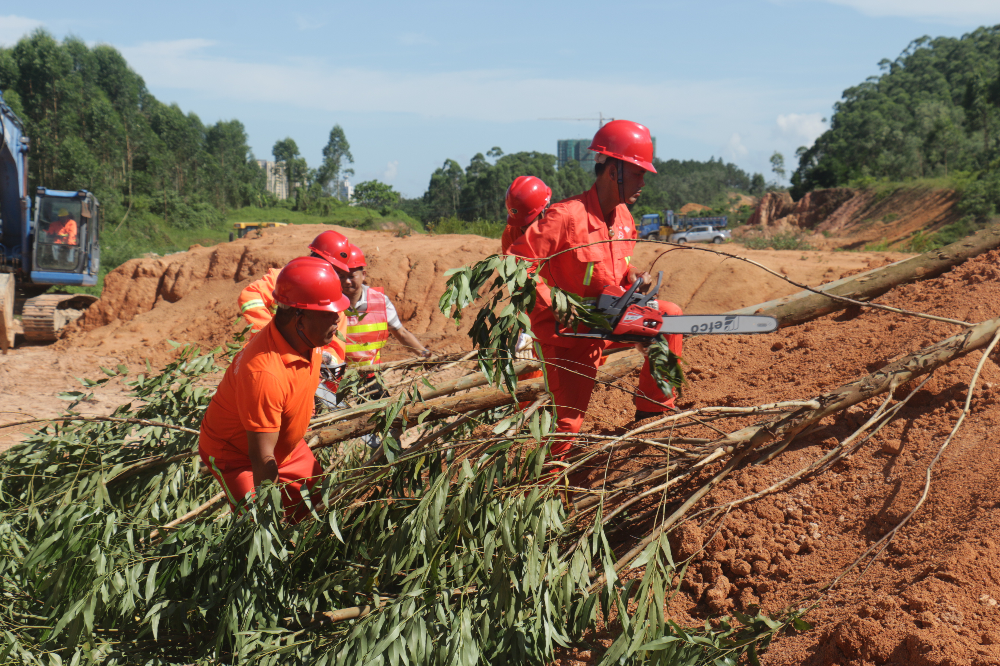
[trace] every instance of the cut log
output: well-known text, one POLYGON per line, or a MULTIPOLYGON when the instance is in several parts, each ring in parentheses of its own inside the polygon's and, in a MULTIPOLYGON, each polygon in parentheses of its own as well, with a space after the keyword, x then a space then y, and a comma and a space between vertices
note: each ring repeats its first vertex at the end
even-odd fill
MULTIPOLYGON (((870 301, 898 285, 919 280, 932 278, 965 261, 1000 246, 1000 225, 993 225, 970 236, 940 249, 931 251, 890 265, 829 283, 818 288, 820 291, 861 301, 870 301)), ((728 314, 764 314, 776 317, 782 327, 799 324, 822 315, 847 308, 849 304, 809 291, 803 291, 783 298, 729 312, 728 314)))
MULTIPOLYGON (((459 396, 439 398, 409 405, 402 410, 394 425, 401 427, 411 427, 417 424, 419 418, 423 415, 423 423, 439 420, 475 410, 489 409, 512 403, 534 400, 545 392, 544 378, 519 382, 514 396, 502 389, 484 389, 459 396)), ((376 426, 370 419, 370 411, 312 433, 318 437, 316 448, 321 448, 374 431, 376 426)), ((643 356, 634 353, 600 367, 599 379, 603 381, 613 381, 624 376, 642 364, 643 356)))
MULTIPOLYGON (((452 381, 441 384, 432 389, 417 388, 422 400, 426 401, 462 391, 480 387, 490 382, 482 372, 476 372, 464 376, 452 381)), ((368 415, 382 410, 396 399, 395 396, 375 401, 368 402, 358 406, 322 415, 313 419, 310 424, 313 429, 326 424, 355 419, 363 415, 368 415)), ((536 361, 514 363, 514 371, 516 375, 541 369, 541 363, 536 361)))
POLYGON ((749 441, 752 449, 776 440, 787 440, 823 418, 904 384, 915 378, 933 371, 942 366, 975 350, 985 347, 1000 328, 1000 318, 995 318, 978 324, 946 339, 897 360, 879 370, 815 398, 821 406, 817 409, 801 409, 788 416, 768 424, 749 427, 731 434, 724 440, 719 440, 720 445, 730 441, 749 441))

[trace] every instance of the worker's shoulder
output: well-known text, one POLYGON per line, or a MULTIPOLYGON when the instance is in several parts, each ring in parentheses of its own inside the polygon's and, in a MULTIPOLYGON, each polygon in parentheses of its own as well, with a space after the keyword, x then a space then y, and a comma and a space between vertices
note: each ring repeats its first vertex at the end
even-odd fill
POLYGON ((573 196, 550 205, 547 214, 555 214, 573 216, 586 214, 586 201, 587 191, 586 192, 573 196))

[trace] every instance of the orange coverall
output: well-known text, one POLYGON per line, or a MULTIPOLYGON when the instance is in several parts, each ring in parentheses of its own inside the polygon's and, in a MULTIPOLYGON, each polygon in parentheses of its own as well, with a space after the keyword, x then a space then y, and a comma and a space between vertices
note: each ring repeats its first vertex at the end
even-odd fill
MULTIPOLYGON (((628 286, 629 266, 637 235, 633 219, 625 205, 618 205, 610 227, 604 220, 596 190, 593 186, 589 191, 552 205, 544 217, 527 228, 523 236, 514 241, 506 253, 532 260, 543 259, 564 250, 571 250, 538 265, 543 284, 538 285, 536 304, 530 316, 537 348, 544 363, 546 382, 556 408, 557 432, 579 433, 594 386, 603 351, 609 347, 625 345, 608 341, 558 336, 557 325, 551 306, 550 284, 588 299, 596 299, 607 285, 628 286)), ((674 396, 667 397, 658 387, 650 372, 648 359, 642 367, 635 404, 640 411, 662 412, 674 405, 674 396)), ((671 315, 681 314, 681 309, 675 304, 665 301, 656 301, 660 312, 671 315)), ((561 440, 552 446, 553 457, 564 456, 571 447, 571 440, 561 440)), ((680 357, 682 350, 682 335, 668 335, 669 348, 680 357)))
MULTIPOLYGON (((252 327, 248 340, 252 338, 272 320, 275 307, 275 302, 273 296, 275 281, 281 269, 273 268, 267 271, 263 277, 251 283, 239 294, 238 301, 241 315, 252 327)), ((334 358, 334 363, 339 364, 345 361, 347 317, 342 316, 338 325, 337 335, 323 350, 329 352, 334 358)))
POLYGON ((48 235, 56 237, 51 241, 55 244, 68 245, 77 245, 77 223, 71 217, 64 220, 58 219, 50 224, 47 231, 48 235))
POLYGON ((201 425, 199 440, 199 455, 226 492, 233 511, 237 510, 247 494, 254 492, 254 481, 247 432, 277 432, 279 437, 273 452, 279 471, 277 482, 282 484, 282 498, 286 521, 298 522, 310 514, 301 499, 303 488, 312 489, 322 470, 303 438, 313 412, 313 396, 319 383, 321 354, 314 348, 306 358, 290 347, 275 325, 268 325, 234 357, 207 409, 201 425))

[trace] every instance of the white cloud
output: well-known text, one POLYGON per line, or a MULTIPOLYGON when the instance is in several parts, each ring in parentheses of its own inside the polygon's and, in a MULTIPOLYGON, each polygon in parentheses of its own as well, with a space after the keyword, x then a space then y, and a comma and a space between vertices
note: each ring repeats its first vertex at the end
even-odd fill
POLYGON ((22 37, 27 35, 37 28, 44 26, 41 21, 25 17, 14 15, 8 15, 6 16, 0 16, 0 46, 12 46, 22 37))
POLYGON ((827 128, 827 124, 820 113, 804 114, 797 114, 793 113, 779 115, 776 120, 777 128, 777 135, 781 138, 792 141, 799 141, 801 145, 811 145, 827 128))
POLYGON ((398 172, 399 160, 388 161, 386 170, 382 173, 382 181, 391 184, 397 176, 398 172))
POLYGON ((319 21, 313 17, 305 16, 299 13, 295 13, 293 16, 297 27, 300 31, 314 30, 324 27, 327 23, 319 21))
POLYGON ((741 137, 738 133, 733 133, 729 140, 726 149, 728 159, 735 161, 746 156, 749 152, 748 148, 745 146, 741 137))
POLYGON ((838 5, 850 7, 868 16, 883 17, 887 16, 939 21, 945 23, 962 25, 975 24, 991 24, 1000 23, 1000 4, 995 0, 950 0, 946 3, 939 0, 818 0, 838 5))
MULTIPOLYGON (((718 128, 718 113, 735 120, 746 115, 748 105, 774 99, 775 90, 765 90, 751 81, 737 80, 630 83, 612 79, 555 79, 526 76, 522 71, 497 69, 419 73, 353 68, 335 68, 321 62, 253 63, 218 57, 210 53, 211 40, 186 39, 166 42, 151 42, 119 49, 150 87, 197 91, 213 97, 242 102, 272 102, 332 112, 400 112, 399 100, 406 100, 407 111, 421 115, 499 122, 535 121, 543 117, 576 117, 582 114, 578 100, 599 88, 606 99, 620 100, 609 116, 640 119, 656 132, 688 132, 692 123, 700 129, 713 124, 718 128), (710 110, 676 103, 676 99, 717 99, 710 110)), ((802 92, 789 89, 787 96, 799 100, 802 92)))

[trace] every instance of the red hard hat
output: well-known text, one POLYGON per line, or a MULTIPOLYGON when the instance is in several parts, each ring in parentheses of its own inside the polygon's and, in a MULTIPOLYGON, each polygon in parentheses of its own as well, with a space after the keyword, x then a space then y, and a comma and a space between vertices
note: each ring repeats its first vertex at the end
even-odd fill
POLYGON ((309 249, 328 261, 340 270, 347 271, 346 261, 351 243, 344 235, 332 230, 328 230, 323 232, 317 236, 309 246, 309 249))
POLYGON ((350 301, 342 292, 340 278, 329 262, 316 257, 299 257, 288 263, 281 271, 276 279, 273 295, 276 302, 289 307, 310 310, 340 312, 350 308, 350 301))
POLYGON ((532 176, 520 176, 514 180, 507 190, 505 197, 505 204, 508 214, 507 223, 519 226, 525 226, 535 219, 537 215, 541 213, 550 202, 553 191, 539 178, 532 176))
POLYGON ((348 253, 348 257, 345 262, 349 270, 353 270, 359 268, 368 266, 367 265, 365 257, 361 249, 355 245, 351 243, 348 253))
POLYGON ((614 158, 626 161, 641 167, 649 172, 656 173, 653 163, 653 145, 649 129, 643 125, 635 122, 624 120, 613 120, 601 127, 595 135, 590 146, 589 150, 614 158))

